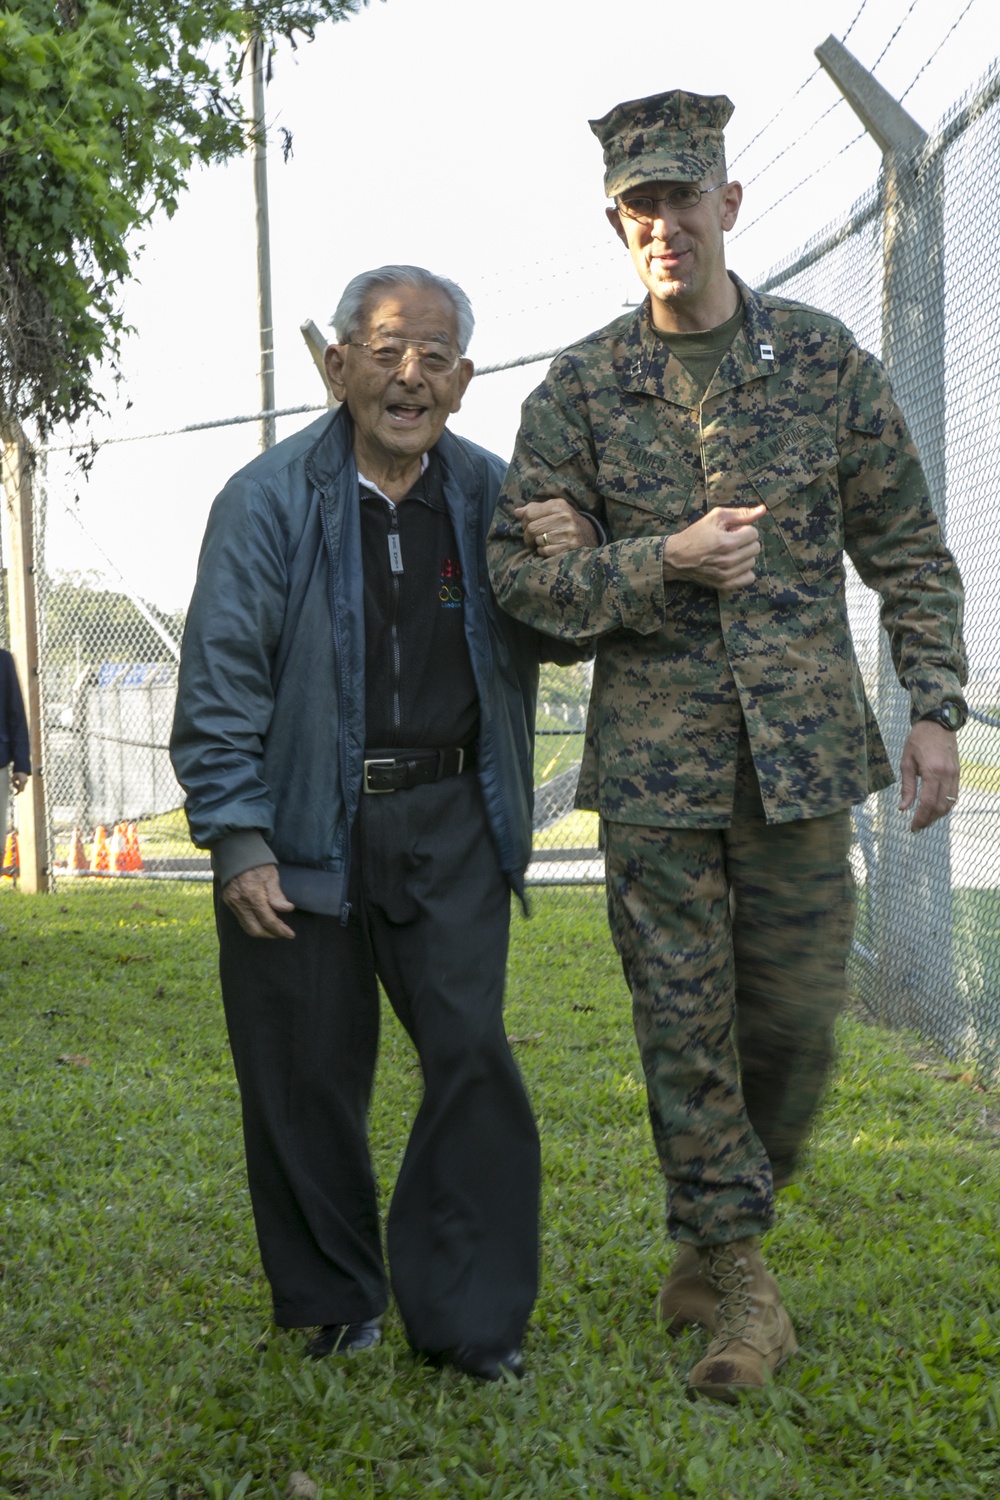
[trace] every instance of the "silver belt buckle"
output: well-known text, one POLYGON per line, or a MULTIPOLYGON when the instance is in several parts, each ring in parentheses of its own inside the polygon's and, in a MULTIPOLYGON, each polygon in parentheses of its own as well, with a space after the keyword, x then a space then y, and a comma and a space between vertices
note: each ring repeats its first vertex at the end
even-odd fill
POLYGON ((395 787, 375 788, 369 784, 369 770, 373 767, 392 767, 396 763, 394 758, 386 759, 371 759, 363 761, 363 792, 367 794, 378 795, 391 793, 395 791, 395 787))
POLYGON ((464 766, 465 752, 463 747, 458 747, 458 766, 456 774, 462 774, 464 766))

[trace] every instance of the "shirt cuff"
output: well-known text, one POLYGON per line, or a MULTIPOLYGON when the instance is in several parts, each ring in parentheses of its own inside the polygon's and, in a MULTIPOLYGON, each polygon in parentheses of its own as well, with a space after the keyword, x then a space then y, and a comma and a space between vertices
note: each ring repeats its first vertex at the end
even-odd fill
POLYGON ((213 872, 222 887, 238 875, 249 869, 268 864, 278 865, 277 858, 266 842, 261 832, 257 830, 240 830, 223 838, 211 849, 211 861, 213 872))
POLYGON ((603 546, 607 544, 608 540, 608 536, 605 530, 595 515, 589 512, 581 512, 581 514, 593 527, 598 537, 598 546, 603 546))
POLYGON ((919 689, 911 688, 910 718, 911 725, 917 723, 928 713, 938 708, 945 702, 955 702, 967 716, 968 705, 961 688, 956 684, 952 685, 943 683, 939 685, 922 684, 919 689))

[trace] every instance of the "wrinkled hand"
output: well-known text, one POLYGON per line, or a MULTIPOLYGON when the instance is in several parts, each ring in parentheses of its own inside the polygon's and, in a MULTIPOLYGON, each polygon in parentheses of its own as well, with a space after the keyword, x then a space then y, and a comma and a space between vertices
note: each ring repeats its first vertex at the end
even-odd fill
POLYGON ((918 832, 949 813, 957 800, 959 791, 960 765, 955 734, 933 721, 922 720, 914 724, 904 747, 901 759, 901 789, 899 810, 905 811, 917 804, 909 829, 918 832))
POLYGON ((266 864, 245 870, 231 880, 223 887, 222 898, 236 916, 244 930, 251 936, 265 938, 295 938, 295 933, 276 913, 294 911, 294 906, 282 893, 276 865, 266 864))
POLYGON ((25 788, 29 779, 30 773, 19 771, 15 771, 11 773, 11 779, 14 790, 16 794, 20 794, 25 788))
POLYGON ((669 536, 664 549, 663 570, 665 580, 693 583, 725 592, 750 584, 755 577, 755 559, 761 550, 757 529, 752 523, 765 515, 766 508, 763 504, 751 507, 713 508, 685 529, 669 536))
POLYGON ((526 546, 535 550, 541 558, 555 558, 569 551, 583 547, 594 548, 600 543, 598 533, 587 518, 562 497, 556 497, 541 501, 533 501, 514 510, 514 515, 520 520, 526 546))

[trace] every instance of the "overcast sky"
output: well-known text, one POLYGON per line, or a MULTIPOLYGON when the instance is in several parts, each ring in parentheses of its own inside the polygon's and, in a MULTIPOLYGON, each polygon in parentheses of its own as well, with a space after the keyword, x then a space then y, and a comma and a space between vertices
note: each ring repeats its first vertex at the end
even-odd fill
MULTIPOLYGON (((931 130, 1000 52, 997 0, 797 0, 708 0, 675 7, 653 0, 385 0, 299 46, 278 48, 267 98, 278 407, 322 401, 323 390, 298 330, 306 317, 325 327, 345 281, 363 269, 388 262, 417 263, 456 279, 471 296, 478 321, 471 354, 480 365, 559 346, 610 320, 642 293, 629 261, 604 219, 601 149, 586 123, 622 100, 676 87, 729 95, 737 107, 726 135, 731 173, 745 185, 744 207, 728 248, 729 265, 752 283, 847 209, 878 175, 879 153, 812 54, 831 33, 845 43, 926 129, 931 130), (282 162, 279 129, 292 133, 292 155, 282 162)), ((257 411, 259 399, 252 178, 248 160, 196 174, 173 220, 154 224, 125 299, 126 317, 137 330, 124 349, 124 385, 92 432, 100 440, 257 411)), ((58 453, 50 457, 49 568, 97 568, 113 586, 114 573, 68 517, 68 505, 135 589, 168 608, 186 604, 208 506, 225 479, 257 451, 257 429, 249 424, 224 432, 102 448, 88 481, 79 480, 58 453)), ((519 403, 544 372, 539 366, 474 381, 453 427, 506 456, 516 431, 519 403)), ((279 437, 311 418, 279 422, 279 437)))

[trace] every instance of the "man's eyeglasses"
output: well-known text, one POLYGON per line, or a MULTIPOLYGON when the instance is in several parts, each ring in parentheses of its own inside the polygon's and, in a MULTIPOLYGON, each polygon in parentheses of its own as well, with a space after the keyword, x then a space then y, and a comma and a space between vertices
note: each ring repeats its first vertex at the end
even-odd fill
POLYGON ((460 353, 446 345, 418 344, 390 338, 381 338, 374 342, 347 340, 348 346, 364 349, 376 366, 388 372, 399 368, 410 359, 416 359, 425 373, 431 375, 447 375, 455 370, 461 358, 460 353))
POLYGON ((626 199, 618 199, 616 205, 619 212, 641 224, 648 226, 655 221, 657 208, 664 206, 675 212, 695 208, 704 196, 717 190, 726 184, 720 183, 707 188, 702 188, 695 184, 677 184, 655 197, 644 195, 631 195, 626 199))

